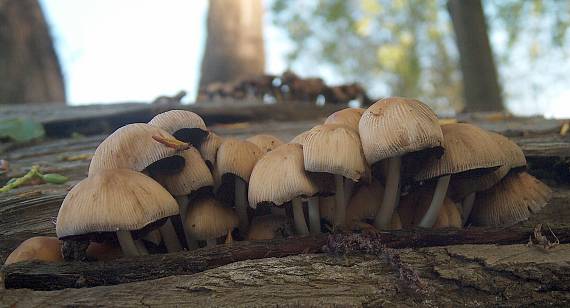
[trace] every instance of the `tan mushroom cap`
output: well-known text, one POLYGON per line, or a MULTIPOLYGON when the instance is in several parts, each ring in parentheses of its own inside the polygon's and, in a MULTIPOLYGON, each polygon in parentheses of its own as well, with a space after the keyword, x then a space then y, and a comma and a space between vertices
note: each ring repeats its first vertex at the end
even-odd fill
POLYGON ((361 221, 365 219, 374 219, 378 210, 384 194, 384 188, 381 183, 374 179, 370 185, 361 185, 351 198, 346 210, 346 224, 350 225, 355 221, 361 221))
POLYGON ((114 232, 120 230, 138 230, 160 219, 179 214, 178 205, 174 198, 159 184, 151 178, 141 173, 126 169, 112 169, 110 170, 101 170, 78 183, 66 196, 59 211, 57 219, 56 232, 59 238, 75 235, 79 235, 97 232, 114 232))
POLYGON ((153 172, 152 176, 174 196, 180 196, 187 195, 201 188, 215 185, 214 184, 213 176, 197 149, 193 148, 193 147, 178 154, 184 158, 185 164, 181 171, 173 174, 163 173, 159 171, 153 172))
POLYGON ((63 261, 63 257, 61 253, 61 241, 54 237, 39 236, 37 237, 33 237, 22 242, 7 258, 4 264, 7 265, 19 262, 28 261, 60 262, 63 261))
POLYGON ((283 144, 283 141, 274 136, 266 134, 260 134, 262 135, 257 135, 247 138, 246 140, 258 146, 263 152, 264 153, 269 152, 281 145, 283 144))
POLYGON ((325 124, 316 126, 310 130, 303 145, 303 150, 305 170, 312 172, 322 172, 339 175, 357 182, 366 174, 366 163, 359 138, 358 133, 345 125, 331 124, 325 124))
POLYGON ((204 160, 209 166, 212 170, 216 162, 216 158, 218 150, 220 146, 223 142, 223 138, 219 137, 216 133, 210 132, 209 134, 203 142, 198 148, 201 155, 204 160))
POLYGON ((486 226, 508 226, 528 219, 530 215, 538 212, 547 204, 551 197, 552 191, 549 187, 537 179, 525 172, 518 173, 510 173, 491 189, 478 193, 475 200, 472 212, 469 218, 469 222, 475 225, 486 226))
POLYGON ((308 134, 309 134, 310 130, 309 130, 301 133, 294 137, 289 143, 294 144, 298 144, 303 145, 305 141, 308 134))
POLYGON ((205 124, 203 120, 200 116, 193 112, 184 110, 172 110, 158 114, 150 121, 149 120, 148 124, 159 127, 171 134, 174 134, 178 131, 182 129, 195 128, 203 131, 208 132, 205 124))
POLYGON ((281 238, 285 235, 293 231, 287 231, 293 227, 288 225, 289 223, 286 217, 277 215, 266 215, 264 216, 258 216, 254 217, 248 231, 247 240, 269 240, 277 238, 281 238))
POLYGON ((370 165, 382 160, 426 149, 442 147, 443 143, 443 137, 436 114, 426 105, 417 100, 397 97, 393 97, 380 100, 369 107, 363 114, 359 123, 359 132, 365 157, 370 165))
POLYGON ((480 128, 470 124, 460 123, 446 124, 441 127, 444 138, 444 145, 445 151, 441 158, 431 157, 423 166, 413 179, 417 181, 422 181, 446 175, 456 174, 474 170, 484 169, 497 168, 504 164, 504 155, 496 142, 491 138, 487 132, 480 128))
POLYGON ((314 196, 317 192, 317 187, 310 179, 306 173, 304 167, 302 146, 297 144, 285 144, 264 155, 256 164, 251 175, 249 186, 248 199, 251 207, 256 208, 258 204, 265 202, 279 206, 299 196, 314 196))
POLYGON ((227 138, 220 146, 217 153, 216 164, 216 175, 218 177, 218 182, 221 183, 221 177, 225 174, 232 174, 241 178, 246 182, 250 182, 250 177, 253 169, 258 160, 264 155, 263 151, 256 145, 248 141, 232 138, 227 138))
POLYGON ((455 178, 450 184, 450 196, 455 200, 460 200, 467 196, 468 194, 489 189, 500 181, 503 177, 507 175, 511 169, 525 167, 527 164, 526 159, 522 150, 518 145, 505 136, 492 132, 487 132, 497 143, 505 156, 503 165, 493 172, 479 176, 471 177, 465 177, 455 178))
POLYGON ((210 197, 205 198, 201 198, 192 203, 188 210, 185 224, 190 235, 199 240, 203 240, 214 239, 225 235, 238 225, 238 218, 234 211, 230 208, 224 207, 215 199, 210 197))
MULTIPOLYGON (((403 228, 412 228, 418 225, 430 206, 432 198, 433 192, 424 188, 409 194, 401 198, 398 210, 403 228)), ((444 200, 443 204, 436 221, 432 228, 461 228, 462 224, 461 215, 456 205, 450 198, 446 197, 444 200)))
POLYGON ((362 108, 346 108, 335 112, 332 114, 325 120, 324 124, 341 124, 349 127, 358 132, 359 128, 359 122, 362 115, 366 110, 362 108))
POLYGON ((124 126, 118 129, 104 140, 97 148, 91 161, 89 168, 89 175, 104 169, 128 169, 136 171, 141 171, 153 163, 164 158, 174 155, 178 151, 154 140, 152 136, 155 136, 172 139, 174 137, 162 129, 148 124, 140 123, 135 123, 124 126))

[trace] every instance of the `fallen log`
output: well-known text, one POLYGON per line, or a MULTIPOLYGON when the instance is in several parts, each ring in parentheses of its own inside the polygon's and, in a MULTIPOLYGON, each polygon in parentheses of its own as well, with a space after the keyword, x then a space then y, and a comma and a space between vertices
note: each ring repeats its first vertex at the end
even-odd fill
MULTIPOLYGON (((238 261, 295 255, 320 252, 330 236, 322 233, 322 235, 254 242, 237 242, 230 245, 221 245, 210 248, 204 248, 193 251, 131 258, 125 258, 107 262, 79 262, 51 263, 29 262, 9 265, 2 269, 6 288, 27 288, 37 290, 52 290, 110 285, 161 278, 168 276, 193 274, 238 261)), ((391 248, 413 248, 469 244, 494 244, 501 245, 526 243, 534 230, 530 227, 519 226, 510 228, 473 228, 458 230, 407 230, 378 233, 377 239, 385 246, 391 248)), ((566 225, 558 225, 552 229, 562 244, 570 242, 570 228, 566 225)))

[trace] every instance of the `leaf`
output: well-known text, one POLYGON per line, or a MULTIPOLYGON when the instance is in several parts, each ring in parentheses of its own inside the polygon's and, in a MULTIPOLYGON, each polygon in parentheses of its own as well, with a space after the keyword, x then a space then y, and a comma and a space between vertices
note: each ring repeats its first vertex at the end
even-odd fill
POLYGON ((46 183, 57 184, 62 184, 66 183, 69 179, 63 175, 52 173, 49 174, 44 174, 40 176, 42 180, 46 182, 46 183))
POLYGON ((0 120, 0 138, 7 138, 11 139, 16 142, 24 142, 28 141, 45 136, 45 131, 42 124, 27 118, 14 118, 12 119, 8 119, 0 120))

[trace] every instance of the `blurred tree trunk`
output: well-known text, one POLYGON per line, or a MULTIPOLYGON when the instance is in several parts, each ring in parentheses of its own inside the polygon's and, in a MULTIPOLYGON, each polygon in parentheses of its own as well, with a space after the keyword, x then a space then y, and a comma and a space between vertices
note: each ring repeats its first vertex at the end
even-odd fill
POLYGON ((453 24, 455 34, 460 56, 460 61, 463 79, 465 102, 467 111, 500 111, 504 110, 500 87, 498 81, 497 72, 488 36, 487 27, 483 11, 481 0, 448 0, 448 7, 453 24))
POLYGON ((246 76, 263 74, 265 62, 264 57, 264 47, 262 27, 263 17, 262 0, 210 0, 207 22, 207 40, 202 63, 201 71, 200 88, 212 82, 224 82, 233 81, 246 76))
POLYGON ((48 27, 40 6, 37 0, 0 0, 0 104, 13 103, 48 102, 65 102, 65 92, 63 79, 57 56, 54 50, 48 27))

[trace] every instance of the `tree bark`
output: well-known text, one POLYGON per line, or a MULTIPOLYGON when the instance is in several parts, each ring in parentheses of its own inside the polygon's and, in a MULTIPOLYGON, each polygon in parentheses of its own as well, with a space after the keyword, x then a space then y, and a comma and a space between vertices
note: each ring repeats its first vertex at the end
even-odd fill
POLYGON ((500 111, 504 110, 502 98, 492 51, 489 41, 486 23, 481 0, 448 0, 448 9, 452 20, 460 57, 460 63, 463 76, 463 87, 466 109, 466 111, 500 111))
POLYGON ((230 82, 245 77, 263 74, 265 64, 262 26, 263 18, 262 0, 235 0, 231 1, 221 0, 210 0, 207 22, 207 39, 202 62, 200 88, 214 82, 230 82))
POLYGON ((40 6, 37 0, 0 0, 0 104, 40 102, 53 102, 64 103, 66 98, 63 78, 56 53, 54 49, 48 27, 40 6))

